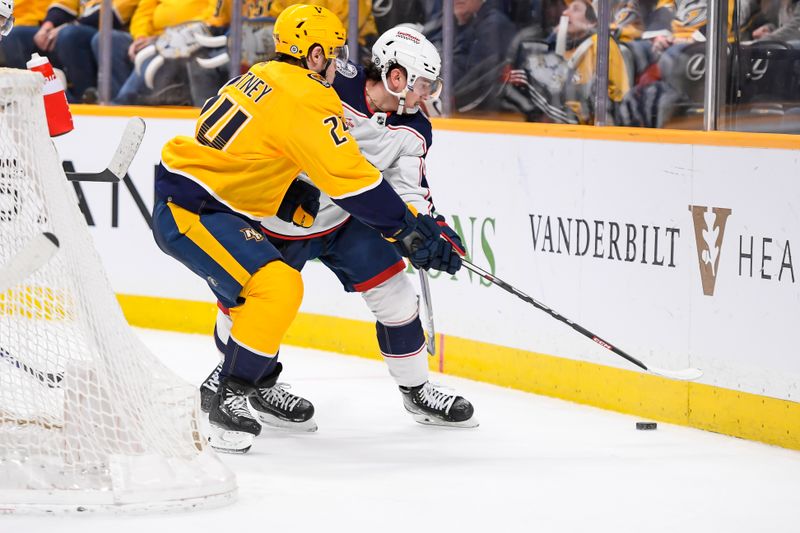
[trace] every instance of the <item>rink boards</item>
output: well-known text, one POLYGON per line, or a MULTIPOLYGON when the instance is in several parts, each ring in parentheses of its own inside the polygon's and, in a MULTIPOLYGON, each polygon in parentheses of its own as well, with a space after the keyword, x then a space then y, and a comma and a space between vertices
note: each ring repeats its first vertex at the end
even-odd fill
MULTIPOLYGON (((698 384, 677 383, 641 373, 628 363, 527 304, 462 270, 455 276, 431 276, 439 349, 430 366, 444 372, 625 412, 800 449, 800 360, 793 337, 800 318, 800 227, 796 205, 800 207, 800 139, 789 136, 590 128, 438 119, 426 169, 438 211, 446 215, 463 238, 472 261, 652 366, 678 369, 695 365, 706 372, 698 384)), ((147 217, 153 201, 153 174, 164 141, 177 134, 192 134, 197 110, 111 109, 76 108, 76 131, 55 141, 64 160, 80 171, 101 170, 107 163, 129 114, 145 116, 148 132, 124 185, 82 184, 79 197, 113 285, 132 324, 188 331, 210 331, 215 309, 205 284, 158 250, 150 236, 147 217)), ((371 318, 359 296, 344 294, 334 276, 314 262, 303 271, 306 289, 302 312, 289 335, 290 343, 373 357, 378 353, 371 318)))

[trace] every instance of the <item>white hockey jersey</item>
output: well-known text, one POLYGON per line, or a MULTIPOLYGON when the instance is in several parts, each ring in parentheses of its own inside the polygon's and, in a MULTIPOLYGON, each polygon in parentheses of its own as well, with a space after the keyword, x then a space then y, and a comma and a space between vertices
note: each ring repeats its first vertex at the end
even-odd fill
MULTIPOLYGON (((370 108, 365 92, 366 78, 363 68, 352 65, 344 72, 338 71, 334 87, 343 103, 344 113, 349 131, 357 142, 362 153, 369 162, 382 172, 383 177, 406 203, 411 205, 420 212, 430 214, 433 210, 433 204, 426 177, 425 158, 432 141, 432 129, 429 119, 421 112, 410 115, 398 115, 394 113, 382 113, 370 108)), ((302 228, 274 217, 262 220, 262 225, 268 234, 293 240, 317 237, 329 233, 346 222, 350 215, 332 202, 323 192, 320 199, 320 209, 312 228, 302 228)), ((301 173, 301 178, 311 181, 301 173)))

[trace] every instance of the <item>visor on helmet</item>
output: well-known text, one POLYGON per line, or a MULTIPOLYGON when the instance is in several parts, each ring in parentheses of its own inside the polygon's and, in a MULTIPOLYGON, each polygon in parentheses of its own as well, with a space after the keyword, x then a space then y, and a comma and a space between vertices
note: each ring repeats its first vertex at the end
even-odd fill
POLYGON ((8 35, 13 27, 14 23, 14 19, 13 15, 8 18, 4 17, 0 15, 0 36, 4 37, 8 35))
POLYGON ((344 68, 347 63, 349 59, 349 50, 346 44, 339 47, 334 48, 332 56, 334 60, 335 58, 337 68, 344 68))
POLYGON ((437 98, 441 93, 443 85, 441 78, 432 79, 420 76, 416 76, 413 80, 409 79, 409 83, 408 87, 410 91, 423 98, 437 98))

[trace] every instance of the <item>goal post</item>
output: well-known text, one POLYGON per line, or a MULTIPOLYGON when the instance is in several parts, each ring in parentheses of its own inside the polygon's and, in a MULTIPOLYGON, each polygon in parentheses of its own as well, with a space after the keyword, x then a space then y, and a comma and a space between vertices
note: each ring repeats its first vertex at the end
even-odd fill
POLYGON ((0 512, 137 511, 212 507, 233 501, 236 493, 235 477, 210 448, 200 430, 198 391, 167 368, 148 350, 127 323, 110 286, 72 188, 67 181, 47 129, 42 100, 42 76, 22 70, 0 69, 0 277, 4 267, 20 269, 27 254, 39 261, 0 289, 0 512), (37 241, 57 247, 38 254, 29 251, 37 241))

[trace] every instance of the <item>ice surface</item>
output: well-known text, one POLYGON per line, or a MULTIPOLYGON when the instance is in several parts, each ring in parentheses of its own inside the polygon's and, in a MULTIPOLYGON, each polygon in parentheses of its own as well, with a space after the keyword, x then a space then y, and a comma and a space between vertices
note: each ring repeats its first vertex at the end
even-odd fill
MULTIPOLYGON (((0 516, 0 532, 117 533, 170 533, 218 531, 297 532, 312 531, 451 532, 481 531, 488 533, 511 531, 550 532, 797 532, 800 521, 800 453, 659 422, 657 431, 636 431, 637 418, 437 374, 433 380, 453 386, 473 402, 482 425, 476 430, 438 428, 416 424, 403 410, 401 399, 382 362, 284 346, 280 355, 286 369, 281 378, 293 384, 293 391, 315 402, 319 432, 312 434, 291 434, 266 428, 247 456, 224 456, 239 477, 239 501, 227 508, 191 513, 142 516, 15 517, 0 516)), ((217 356, 210 337, 141 330, 142 338, 173 370, 198 384, 216 364, 217 356)))

